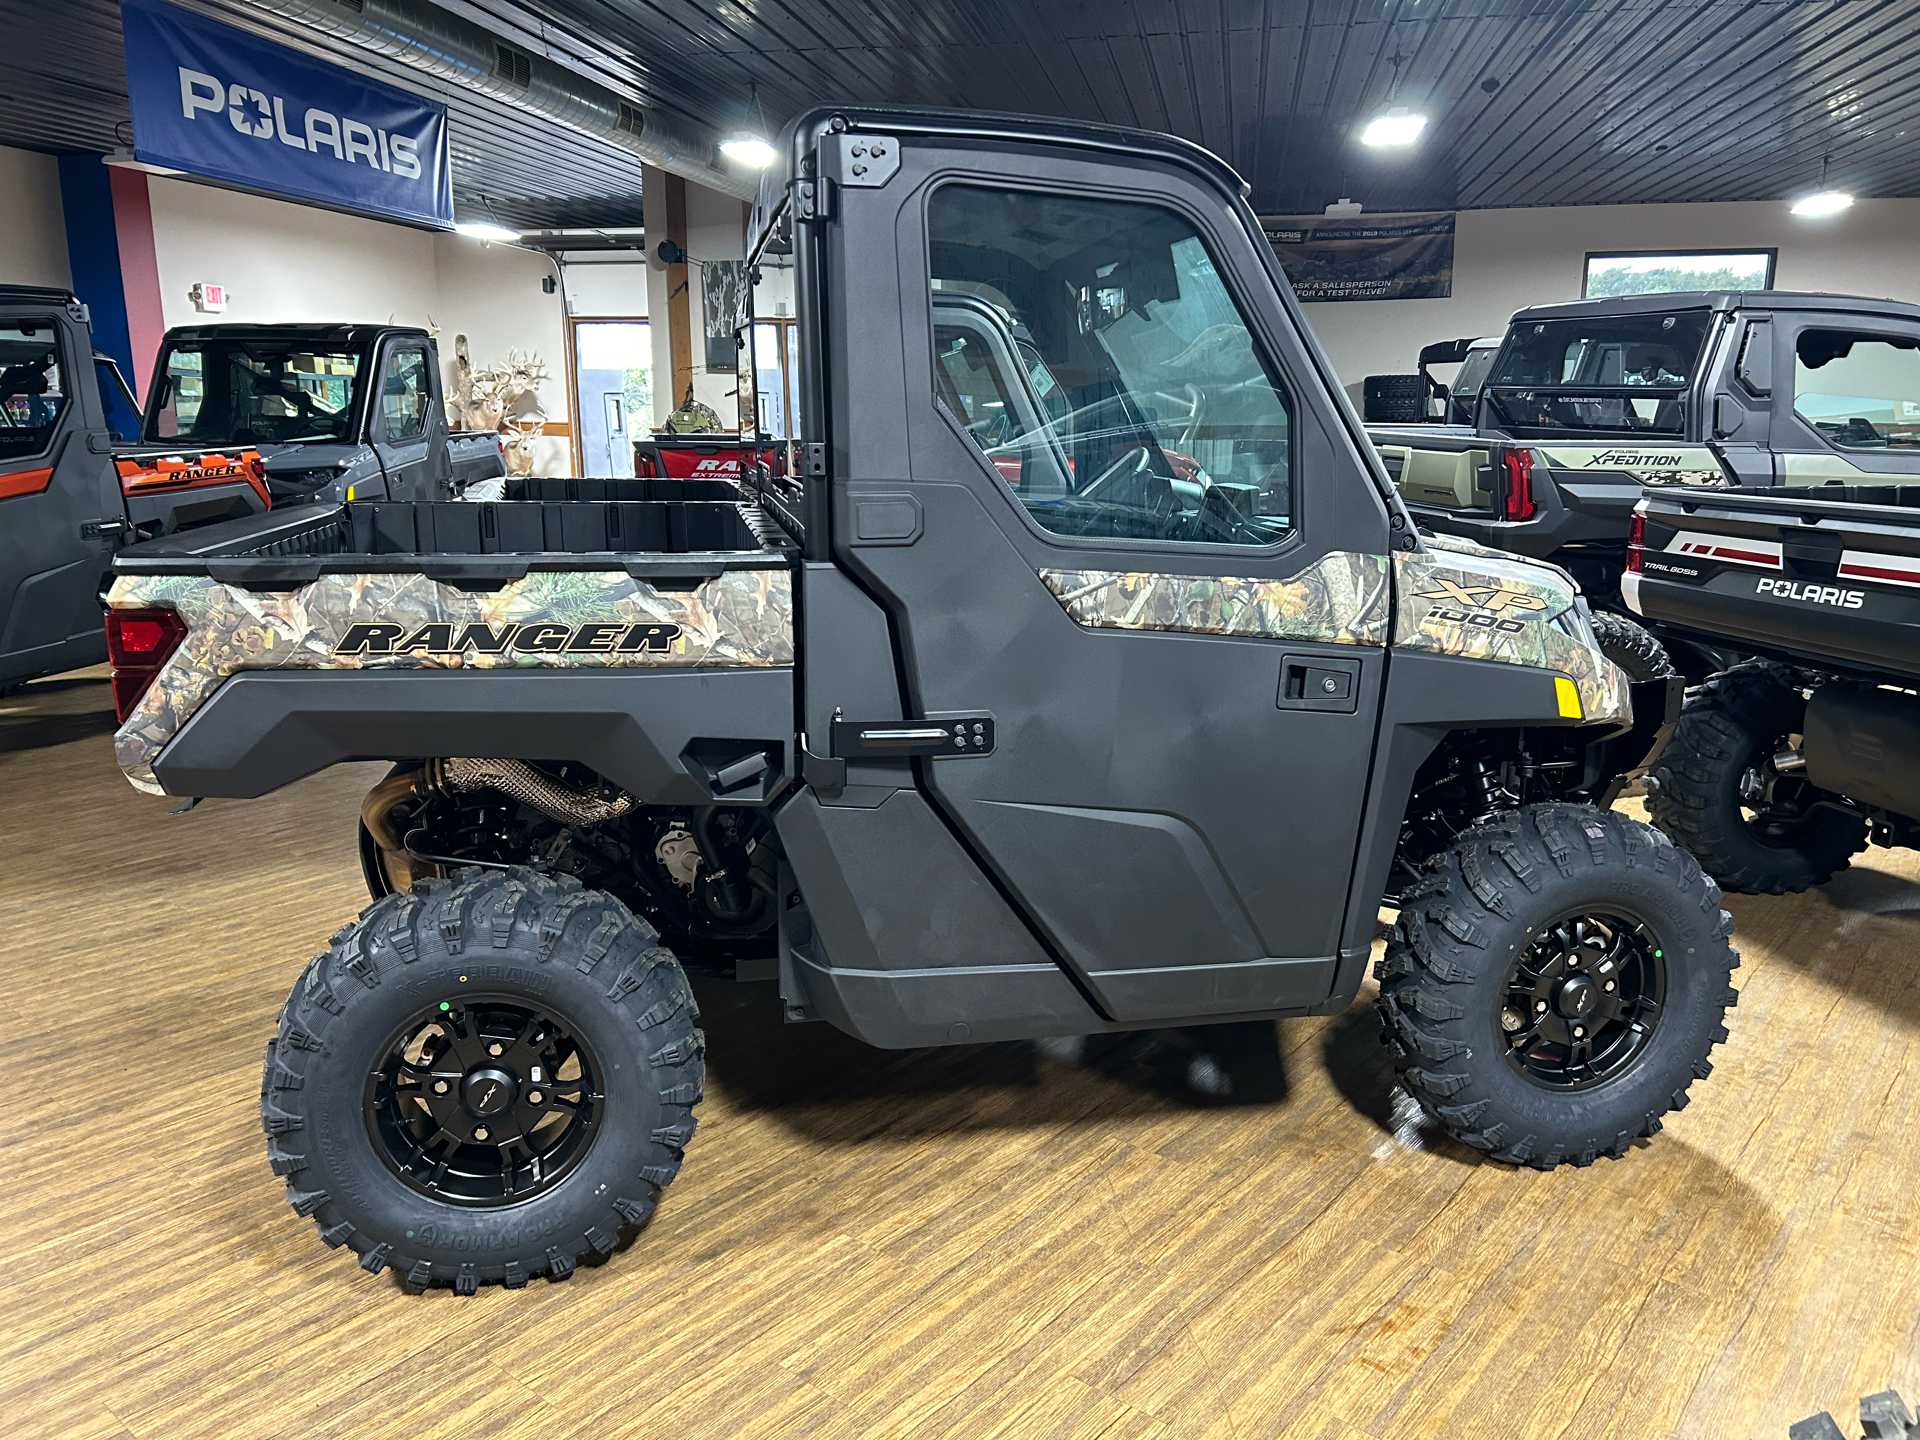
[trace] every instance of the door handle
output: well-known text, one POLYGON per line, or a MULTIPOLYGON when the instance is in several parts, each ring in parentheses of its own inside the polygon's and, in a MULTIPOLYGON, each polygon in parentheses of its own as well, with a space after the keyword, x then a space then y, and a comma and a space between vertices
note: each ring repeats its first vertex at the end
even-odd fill
POLYGON ((836 719, 832 722, 831 745, 833 756, 844 758, 971 757, 993 753, 995 745, 995 725, 992 716, 974 715, 949 720, 864 722, 836 719))
POLYGON ((1299 655, 1285 655, 1282 660, 1277 706, 1283 709, 1356 713, 1361 676, 1361 661, 1354 659, 1299 655))

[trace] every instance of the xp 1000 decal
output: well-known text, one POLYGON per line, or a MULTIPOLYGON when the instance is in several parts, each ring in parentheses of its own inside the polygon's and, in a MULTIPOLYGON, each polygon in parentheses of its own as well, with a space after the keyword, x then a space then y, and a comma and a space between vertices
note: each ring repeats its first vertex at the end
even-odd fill
POLYGON ((1394 644, 1398 647, 1549 669, 1573 679, 1587 721, 1630 721, 1632 712, 1627 677, 1602 655, 1577 601, 1573 580, 1555 567, 1521 559, 1453 537, 1423 535, 1421 551, 1395 553, 1396 593, 1394 644))
POLYGON ((469 592, 415 573, 327 575, 291 592, 255 592, 196 576, 123 576, 116 580, 108 599, 114 607, 171 607, 189 632, 115 737, 116 759, 137 789, 162 794, 151 770, 154 758, 206 698, 232 673, 261 669, 772 667, 793 664, 792 594, 789 570, 776 567, 728 571, 687 591, 663 590, 614 570, 534 573, 489 592, 469 592))

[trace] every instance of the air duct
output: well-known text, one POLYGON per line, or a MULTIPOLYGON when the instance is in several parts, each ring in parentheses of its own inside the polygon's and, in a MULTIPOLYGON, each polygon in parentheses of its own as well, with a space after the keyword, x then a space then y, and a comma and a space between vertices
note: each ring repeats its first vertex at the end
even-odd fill
POLYGON ((739 198, 752 200, 758 188, 758 174, 736 174, 716 162, 716 144, 654 110, 644 108, 473 23, 442 10, 425 0, 250 0, 254 6, 486 97, 620 147, 651 165, 739 198))

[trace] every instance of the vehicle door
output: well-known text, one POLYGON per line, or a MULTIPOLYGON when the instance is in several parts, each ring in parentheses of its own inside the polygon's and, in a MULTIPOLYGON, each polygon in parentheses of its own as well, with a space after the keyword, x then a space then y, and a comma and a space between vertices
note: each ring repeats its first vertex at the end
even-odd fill
POLYGON ((437 403, 430 349, 422 339, 396 336, 383 345, 370 402, 368 433, 385 476, 388 494, 394 499, 421 500, 448 498, 451 484, 446 417, 437 403))
POLYGON ((95 663, 105 657, 99 591, 123 517, 104 411, 92 376, 91 347, 78 317, 47 307, 10 307, 0 314, 0 683, 95 663))
POLYGON ((1389 632, 1388 516, 1251 218, 1223 175, 1176 159, 853 133, 823 136, 821 173, 838 182, 824 239, 828 340, 834 555, 890 609, 910 717, 965 721, 956 751, 920 763, 928 796, 1109 1014, 1127 1019, 1312 1005, 1329 993, 1368 776, 1389 632), (1028 382, 992 372, 1008 358, 956 323, 963 307, 1022 338, 1028 382), (1025 435, 1004 418, 1045 372, 1044 421, 1025 435))
POLYGON ((1837 483, 1911 483, 1920 476, 1920 326, 1897 318, 1847 314, 1799 314, 1775 311, 1770 435, 1781 482, 1797 486, 1837 483))

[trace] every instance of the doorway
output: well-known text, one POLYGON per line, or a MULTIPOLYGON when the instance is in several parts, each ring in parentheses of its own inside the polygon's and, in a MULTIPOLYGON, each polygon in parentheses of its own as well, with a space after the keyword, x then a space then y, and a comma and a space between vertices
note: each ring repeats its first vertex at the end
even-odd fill
POLYGON ((651 346, 649 324, 645 319, 577 320, 574 324, 575 390, 582 474, 590 477, 631 478, 635 472, 633 444, 650 436, 652 408, 651 346))

